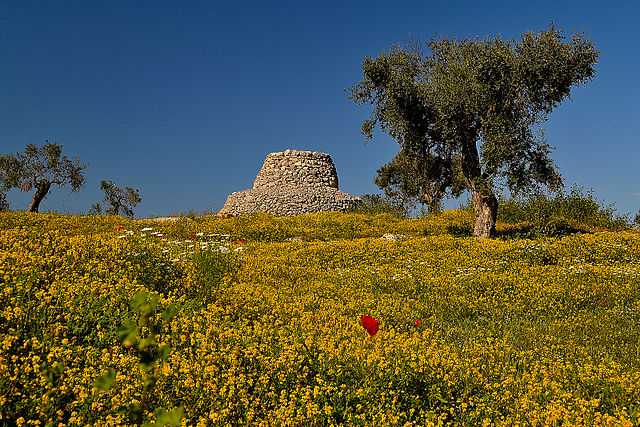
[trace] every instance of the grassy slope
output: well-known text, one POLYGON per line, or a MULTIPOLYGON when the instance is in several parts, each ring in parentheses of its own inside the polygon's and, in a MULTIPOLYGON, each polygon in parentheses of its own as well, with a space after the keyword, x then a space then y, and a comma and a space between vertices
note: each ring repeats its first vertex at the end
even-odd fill
POLYGON ((103 218, 16 214, 0 214, 1 333, 0 386, 3 419, 14 420, 20 415, 40 421, 133 423, 136 408, 182 407, 189 424, 230 422, 310 424, 338 423, 387 424, 449 422, 476 425, 484 420, 509 425, 518 422, 541 424, 562 420, 588 424, 639 422, 640 398, 640 233, 630 232, 584 234, 557 239, 482 241, 448 234, 461 234, 471 223, 467 213, 451 212, 425 220, 399 220, 386 216, 319 214, 293 218, 207 219, 160 224, 103 218), (157 320, 164 328, 158 339, 173 348, 167 360, 154 364, 155 386, 145 392, 136 352, 122 345, 116 333, 124 318, 139 318, 128 302, 142 288, 159 294, 163 308, 173 303, 180 310, 171 321, 157 320), (232 249, 244 245, 222 282, 211 272, 232 261, 205 250, 194 264, 188 246, 214 232, 249 241, 222 244, 232 249), (370 338, 359 324, 359 315, 368 313, 381 321, 379 334, 370 338), (109 367, 119 372, 112 387, 100 392, 93 384, 109 367), (163 232, 168 241, 138 235, 147 224, 163 232), (393 242, 379 237, 388 232, 405 234, 406 238, 393 242), (118 239, 120 224, 138 236, 118 239), (298 236, 303 241, 285 241, 298 236))

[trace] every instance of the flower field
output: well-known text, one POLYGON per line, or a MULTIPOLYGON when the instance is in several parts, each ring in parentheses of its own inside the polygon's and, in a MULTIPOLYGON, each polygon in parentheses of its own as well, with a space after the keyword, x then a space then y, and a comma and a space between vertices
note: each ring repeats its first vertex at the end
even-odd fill
POLYGON ((464 236, 472 221, 469 213, 451 210, 435 218, 402 220, 391 216, 328 213, 278 219, 267 215, 224 219, 201 217, 173 222, 136 221, 115 217, 90 217, 0 212, 0 425, 112 425, 152 423, 182 425, 560 425, 638 425, 640 421, 640 231, 597 231, 554 238, 513 238, 519 226, 499 225, 503 239, 479 240, 464 236))

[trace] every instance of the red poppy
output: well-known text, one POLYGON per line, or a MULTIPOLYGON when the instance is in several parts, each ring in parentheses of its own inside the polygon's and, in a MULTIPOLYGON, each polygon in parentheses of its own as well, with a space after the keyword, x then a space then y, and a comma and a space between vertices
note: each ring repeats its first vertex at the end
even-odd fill
POLYGON ((422 323, 422 320, 420 319, 416 319, 414 323, 415 327, 419 327, 422 323))
POLYGON ((235 244, 243 245, 247 243, 247 240, 243 239, 239 239, 234 241, 235 244))
POLYGON ((374 336, 378 331, 379 327, 379 321, 372 317, 368 315, 363 315, 360 317, 360 321, 362 325, 369 334, 370 336, 374 336))
POLYGON ((122 231, 124 230, 124 226, 122 225, 116 225, 115 228, 116 231, 122 231))

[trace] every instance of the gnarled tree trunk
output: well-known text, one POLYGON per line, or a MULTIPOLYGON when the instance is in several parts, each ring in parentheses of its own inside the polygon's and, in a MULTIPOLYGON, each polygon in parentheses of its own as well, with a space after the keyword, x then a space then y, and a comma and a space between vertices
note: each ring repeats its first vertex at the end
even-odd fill
POLYGON ((28 211, 31 212, 38 212, 40 203, 44 199, 48 192, 52 184, 48 182, 43 183, 39 183, 36 187, 36 192, 33 197, 30 205, 28 211))
POLYGON ((473 233, 474 237, 487 238, 495 236, 495 227, 497 215, 498 201, 494 194, 483 194, 477 190, 472 193, 473 206, 474 204, 475 221, 473 233))
POLYGON ((439 214, 442 210, 442 200, 444 197, 444 191, 441 191, 437 183, 433 182, 427 187, 426 185, 419 199, 421 203, 425 204, 428 208, 428 212, 431 214, 439 214))
POLYGON ((473 236, 481 238, 487 238, 495 236, 495 227, 497 215, 498 201, 493 192, 490 179, 482 174, 480 159, 474 136, 469 138, 467 142, 462 148, 462 164, 463 172, 467 181, 467 187, 471 194, 474 207, 475 220, 473 236))

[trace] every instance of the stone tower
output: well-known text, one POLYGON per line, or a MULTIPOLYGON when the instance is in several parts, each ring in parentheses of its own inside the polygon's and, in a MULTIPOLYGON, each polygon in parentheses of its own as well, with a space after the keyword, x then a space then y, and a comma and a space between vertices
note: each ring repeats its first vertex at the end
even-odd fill
POLYGON ((338 179, 335 166, 329 154, 309 151, 287 150, 282 152, 270 153, 266 158, 262 167, 254 181, 252 189, 236 192, 229 195, 225 204, 219 214, 238 215, 259 212, 266 212, 278 215, 293 215, 310 212, 337 210, 342 211, 349 209, 359 202, 360 198, 338 191, 338 179))

